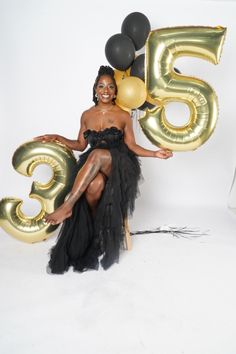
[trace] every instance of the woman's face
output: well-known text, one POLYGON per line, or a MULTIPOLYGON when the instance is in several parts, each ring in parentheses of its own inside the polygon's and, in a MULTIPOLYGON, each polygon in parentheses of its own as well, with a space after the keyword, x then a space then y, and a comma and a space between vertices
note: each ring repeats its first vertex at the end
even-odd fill
POLYGON ((107 75, 102 75, 104 76, 101 76, 98 82, 96 89, 97 97, 99 102, 108 103, 112 102, 113 98, 115 97, 116 89, 116 88, 113 81, 111 77, 107 75))

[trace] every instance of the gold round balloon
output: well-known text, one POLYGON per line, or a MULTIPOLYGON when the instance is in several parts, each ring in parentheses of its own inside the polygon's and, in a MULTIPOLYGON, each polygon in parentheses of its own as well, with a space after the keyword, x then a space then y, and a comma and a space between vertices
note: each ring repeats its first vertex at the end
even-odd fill
POLYGON ((47 164, 52 168, 53 174, 51 178, 47 183, 33 182, 29 197, 39 201, 41 205, 41 210, 35 217, 29 217, 24 214, 21 209, 23 201, 17 198, 5 198, 0 201, 0 225, 7 233, 20 240, 30 243, 41 241, 47 239, 52 232, 59 226, 46 224, 43 220, 46 213, 51 213, 63 203, 64 199, 69 191, 68 188, 71 176, 71 172, 76 163, 76 160, 71 150, 59 143, 51 142, 44 143, 37 141, 30 141, 20 146, 14 153, 12 161, 13 166, 16 171, 25 176, 32 176, 34 169, 41 164, 47 164))
POLYGON ((120 102, 116 100, 116 102, 115 102, 117 106, 118 106, 123 110, 129 113, 130 115, 131 113, 131 109, 127 107, 123 106, 119 103, 120 102))
POLYGON ((119 85, 118 86, 118 92, 116 101, 118 105, 132 109, 138 108, 139 107, 145 102, 147 94, 145 84, 140 78, 130 76, 121 81, 119 85))
POLYGON ((218 64, 219 62, 226 33, 226 28, 220 27, 211 27, 192 26, 188 27, 181 27, 165 28, 151 31, 146 43, 146 61, 145 65, 146 85, 148 93, 148 102, 161 106, 146 112, 139 120, 143 131, 149 140, 156 145, 162 147, 175 151, 183 151, 194 150, 204 143, 211 135, 215 127, 218 115, 218 104, 216 94, 211 86, 204 81, 194 77, 185 76, 174 71, 174 62, 178 57, 185 56, 192 56, 207 60, 214 64, 218 64), (173 125, 166 119, 165 110, 165 105, 171 102, 181 102, 187 104, 190 111, 190 115, 188 123, 183 126, 178 127, 173 125))
POLYGON ((121 81, 125 79, 125 78, 130 76, 130 68, 124 71, 119 71, 121 70, 114 69, 114 76, 117 86, 121 83, 121 81))
MULTIPOLYGON (((125 78, 130 76, 130 68, 124 71, 122 71, 115 69, 114 70, 114 77, 118 88, 119 86, 119 85, 125 78)), ((128 107, 126 107, 119 103, 120 102, 116 100, 116 105, 120 107, 122 109, 126 111, 130 114, 131 114, 131 109, 128 107)))

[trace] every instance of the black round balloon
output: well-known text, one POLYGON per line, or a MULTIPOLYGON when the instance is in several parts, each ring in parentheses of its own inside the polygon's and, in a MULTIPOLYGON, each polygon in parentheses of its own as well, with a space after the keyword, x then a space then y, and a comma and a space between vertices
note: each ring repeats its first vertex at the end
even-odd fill
POLYGON ((135 46, 135 49, 138 50, 143 47, 145 43, 151 28, 150 22, 149 21, 147 17, 143 14, 139 12, 134 12, 127 15, 122 24, 121 29, 122 34, 126 35, 131 38, 135 46))
POLYGON ((147 101, 146 101, 139 107, 137 108, 140 110, 145 110, 146 108, 151 109, 153 109, 155 106, 156 108, 156 106, 152 104, 147 101))
POLYGON ((118 70, 127 70, 131 65, 134 60, 135 56, 135 48, 133 43, 131 39, 127 36, 123 34, 115 34, 109 38, 105 46, 105 54, 108 61, 112 66, 118 70))
POLYGON ((130 74, 132 76, 138 77, 139 78, 144 81, 145 81, 145 70, 144 66, 145 58, 145 54, 140 54, 142 55, 137 56, 133 63, 131 67, 130 74))

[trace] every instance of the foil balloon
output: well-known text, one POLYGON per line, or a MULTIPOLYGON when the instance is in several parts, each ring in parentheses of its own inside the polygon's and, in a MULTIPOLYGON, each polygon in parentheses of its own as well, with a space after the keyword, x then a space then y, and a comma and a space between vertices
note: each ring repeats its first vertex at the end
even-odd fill
POLYGON ((46 224, 43 220, 46 213, 51 213, 62 204, 68 192, 68 187, 70 183, 71 176, 71 172, 76 163, 76 160, 72 152, 62 144, 49 142, 45 143, 37 141, 30 141, 20 146, 15 152, 13 156, 12 163, 16 171, 25 176, 32 176, 34 170, 39 164, 48 164, 52 169, 53 174, 50 180, 45 185, 38 182, 33 182, 29 197, 38 200, 41 205, 41 210, 35 217, 29 217, 24 214, 21 209, 23 201, 17 198, 5 198, 0 201, 0 226, 8 233, 20 240, 30 243, 41 241, 47 239, 52 232, 59 226, 46 224))
POLYGON ((116 101, 117 104, 123 107, 126 107, 130 109, 134 109, 139 107, 140 106, 145 102, 147 94, 146 91, 145 83, 139 78, 129 76, 131 77, 124 78, 124 80, 122 80, 118 86, 118 91, 116 101))
POLYGON ((146 59, 145 70, 146 84, 148 93, 147 102, 161 106, 151 110, 147 110, 139 121, 143 131, 149 140, 156 145, 176 151, 181 151, 194 150, 203 144, 212 134, 216 125, 218 114, 218 106, 216 93, 210 85, 204 81, 197 78, 178 74, 174 69, 174 62, 178 57, 185 56, 192 56, 207 60, 214 64, 218 64, 219 62, 226 33, 226 28, 220 27, 209 27, 191 26, 189 27, 181 27, 165 28, 151 31, 146 43, 146 59), (190 111, 190 115, 188 123, 183 126, 174 126, 166 119, 165 110, 165 106, 171 102, 181 102, 187 104, 190 111))

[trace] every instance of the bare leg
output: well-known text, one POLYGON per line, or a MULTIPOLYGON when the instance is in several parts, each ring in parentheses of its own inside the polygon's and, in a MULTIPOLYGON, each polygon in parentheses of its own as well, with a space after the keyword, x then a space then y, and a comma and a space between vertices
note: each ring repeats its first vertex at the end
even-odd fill
POLYGON ((106 177, 101 173, 98 173, 97 175, 89 185, 85 192, 86 199, 89 205, 93 215, 94 217, 96 210, 97 204, 99 201, 105 186, 106 180, 105 182, 106 177))
POLYGON ((95 178, 100 171, 107 176, 109 176, 111 168, 112 160, 111 155, 109 151, 104 149, 96 149, 91 152, 85 164, 78 173, 71 191, 66 201, 56 210, 50 214, 45 217, 45 222, 53 224, 58 224, 62 222, 67 218, 71 216, 73 207, 75 203, 81 196, 85 191, 89 185, 91 181, 95 178))

